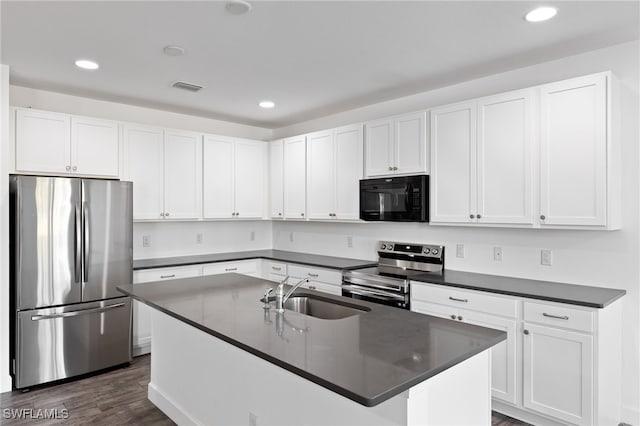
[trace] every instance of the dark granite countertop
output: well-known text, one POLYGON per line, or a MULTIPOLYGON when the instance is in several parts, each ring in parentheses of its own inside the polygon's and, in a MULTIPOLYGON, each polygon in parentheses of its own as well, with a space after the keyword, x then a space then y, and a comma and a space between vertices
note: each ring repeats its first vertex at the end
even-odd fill
POLYGON ((335 320, 324 320, 290 311, 280 314, 273 309, 264 311, 260 301, 266 288, 273 286, 273 282, 237 274, 224 274, 160 282, 119 286, 122 292, 173 317, 365 406, 374 406, 506 339, 504 332, 376 304, 344 298, 304 289, 296 293, 358 306, 370 310, 362 314, 335 320))
POLYGON ((133 267, 134 270, 180 266, 196 264, 222 262, 254 259, 261 258, 285 262, 297 263, 305 265, 340 270, 357 269, 377 265, 377 261, 353 259, 294 252, 266 249, 268 250, 259 250, 198 255, 134 260, 133 267))
POLYGON ((626 290, 563 283, 490 275, 449 270, 445 270, 442 276, 425 273, 412 276, 412 280, 455 287, 536 299, 570 304, 596 308, 603 308, 626 294, 626 290))

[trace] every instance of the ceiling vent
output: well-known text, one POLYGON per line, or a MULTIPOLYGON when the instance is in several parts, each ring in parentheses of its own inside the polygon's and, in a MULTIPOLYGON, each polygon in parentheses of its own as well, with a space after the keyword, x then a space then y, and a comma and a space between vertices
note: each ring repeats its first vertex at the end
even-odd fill
POLYGON ((202 86, 190 83, 180 81, 176 81, 172 86, 176 88, 182 89, 193 92, 197 92, 204 88, 202 86))

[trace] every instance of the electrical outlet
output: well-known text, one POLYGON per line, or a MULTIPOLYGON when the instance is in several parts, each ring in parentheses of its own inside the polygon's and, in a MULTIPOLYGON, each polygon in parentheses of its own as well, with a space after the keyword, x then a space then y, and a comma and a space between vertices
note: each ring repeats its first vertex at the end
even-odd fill
POLYGON ((353 237, 351 236, 347 236, 347 247, 349 248, 353 248, 353 237))
POLYGON ((541 252, 541 265, 550 266, 552 265, 552 251, 548 249, 542 249, 541 252))
POLYGON ((464 258, 465 256, 465 249, 464 244, 457 244, 456 247, 456 257, 459 258, 464 258))
POLYGON ((142 246, 146 248, 151 246, 151 237, 148 235, 143 235, 142 238, 142 246))
POLYGON ((294 233, 292 232, 290 232, 289 236, 289 240, 290 242, 294 242, 294 233))
POLYGON ((502 248, 500 247, 494 247, 493 250, 493 257, 494 261, 502 261, 503 254, 502 252, 502 248))
POLYGON ((250 241, 254 241, 255 239, 255 231, 251 231, 250 234, 250 241))
POLYGON ((202 233, 198 233, 196 236, 196 243, 198 244, 202 244, 203 242, 203 235, 202 233))
POLYGON ((249 412, 249 426, 257 426, 257 415, 256 415, 253 413, 249 412))

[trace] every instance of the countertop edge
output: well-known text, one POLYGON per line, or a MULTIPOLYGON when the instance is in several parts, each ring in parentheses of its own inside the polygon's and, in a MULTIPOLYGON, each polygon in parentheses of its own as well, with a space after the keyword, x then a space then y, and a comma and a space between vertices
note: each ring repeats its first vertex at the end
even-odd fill
POLYGON ((373 407, 398 395, 416 385, 490 348, 506 339, 506 333, 502 333, 499 337, 483 345, 476 347, 471 351, 463 356, 453 359, 449 362, 425 373, 371 398, 364 397, 334 384, 254 348, 188 319, 162 307, 139 297, 122 288, 118 287, 120 292, 132 298, 193 327, 262 359, 349 399, 366 407, 373 407))

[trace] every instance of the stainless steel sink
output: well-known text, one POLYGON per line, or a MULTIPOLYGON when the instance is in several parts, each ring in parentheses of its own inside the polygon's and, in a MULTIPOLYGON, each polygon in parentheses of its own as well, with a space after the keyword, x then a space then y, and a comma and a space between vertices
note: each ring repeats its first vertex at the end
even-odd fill
MULTIPOLYGON (((292 296, 285 302, 284 306, 285 310, 289 310, 321 319, 341 319, 368 312, 370 308, 350 304, 342 303, 329 299, 320 298, 306 294, 307 295, 292 296)), ((270 297, 270 301, 275 299, 270 297)), ((276 304, 273 300, 272 304, 276 304)))

